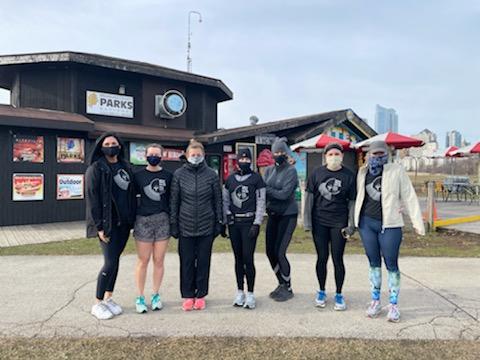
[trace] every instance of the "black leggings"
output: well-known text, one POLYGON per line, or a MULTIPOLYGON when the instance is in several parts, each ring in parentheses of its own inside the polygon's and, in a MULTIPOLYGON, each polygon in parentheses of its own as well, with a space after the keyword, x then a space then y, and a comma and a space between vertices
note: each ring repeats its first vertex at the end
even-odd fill
POLYGON ((178 250, 180 258, 180 288, 182 298, 204 298, 208 293, 209 278, 212 247, 214 238, 211 234, 210 236, 188 237, 180 236, 178 244, 178 250))
POLYGON ((235 270, 238 290, 244 290, 244 278, 246 277, 248 291, 253 293, 256 272, 254 264, 254 255, 257 239, 257 238, 249 238, 249 232, 252 225, 251 223, 237 224, 229 226, 229 233, 235 258, 235 270))
POLYGON ((317 256, 316 270, 318 281, 320 286, 320 290, 325 290, 325 286, 327 274, 327 263, 329 256, 329 245, 330 243, 335 272, 336 292, 341 294, 345 276, 345 268, 343 258, 346 241, 341 232, 341 228, 328 227, 318 224, 314 224, 313 229, 313 237, 318 257, 317 256))
POLYGON ((290 265, 286 255, 287 250, 297 223, 297 214, 292 215, 269 215, 266 230, 266 253, 272 268, 280 284, 287 284, 289 287, 291 282, 290 275, 290 265))
POLYGON ((104 264, 98 276, 97 284, 96 297, 99 301, 104 299, 105 292, 113 292, 119 268, 119 260, 129 238, 130 232, 130 226, 126 225, 121 225, 119 226, 112 226, 110 237, 110 241, 107 243, 100 241, 100 245, 104 256, 104 264))

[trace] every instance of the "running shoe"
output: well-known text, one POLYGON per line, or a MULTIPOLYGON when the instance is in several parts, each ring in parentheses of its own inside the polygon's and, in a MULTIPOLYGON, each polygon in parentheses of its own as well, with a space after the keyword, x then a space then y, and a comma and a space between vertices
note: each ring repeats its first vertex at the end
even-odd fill
POLYGON ((233 304, 233 306, 238 307, 243 307, 245 303, 245 294, 243 291, 239 290, 238 290, 235 298, 233 304))
POLYGON ((141 313, 146 313, 148 310, 145 300, 145 297, 143 296, 138 296, 136 299, 136 312, 140 314, 141 313))
POLYGON ((280 283, 271 293, 270 291, 269 297, 273 299, 278 293, 280 291, 281 285, 280 283))
POLYGON ((294 295, 292 289, 286 284, 282 284, 279 291, 278 292, 273 299, 278 302, 282 302, 290 300, 294 295))
POLYGON ((382 308, 379 300, 372 300, 368 308, 367 307, 366 315, 371 318, 374 318, 378 316, 381 312, 382 308))
POLYGON ((346 306, 345 300, 343 295, 337 293, 335 296, 335 301, 334 310, 337 311, 345 311, 347 307, 346 306))
POLYGON ((193 298, 186 298, 185 300, 184 298, 182 305, 182 309, 185 311, 189 311, 193 310, 194 305, 195 301, 195 299, 193 298))
POLYGON ((114 302, 112 298, 110 298, 106 300, 105 299, 104 303, 110 311, 112 314, 116 316, 121 314, 123 311, 120 305, 115 302, 114 302))
POLYGON ((193 307, 194 310, 204 310, 206 307, 206 302, 204 296, 203 298, 199 298, 195 299, 195 301, 193 307))
POLYGON ((325 291, 323 290, 319 290, 316 295, 315 302, 315 306, 318 307, 323 308, 326 306, 327 296, 325 291))
POLYGON ((154 312, 156 310, 161 310, 163 307, 163 305, 159 294, 157 293, 151 295, 151 308, 154 312))
POLYGON ((248 292, 246 298, 246 300, 244 306, 245 309, 255 309, 256 305, 256 302, 255 297, 253 292, 248 292))
POLYGON ((390 304, 389 306, 389 310, 387 316, 387 320, 390 322, 394 322, 396 323, 400 321, 400 312, 397 304, 390 304))
POLYGON ((101 302, 92 306, 91 313, 94 316, 99 320, 105 320, 110 319, 114 317, 114 315, 103 302, 101 302))

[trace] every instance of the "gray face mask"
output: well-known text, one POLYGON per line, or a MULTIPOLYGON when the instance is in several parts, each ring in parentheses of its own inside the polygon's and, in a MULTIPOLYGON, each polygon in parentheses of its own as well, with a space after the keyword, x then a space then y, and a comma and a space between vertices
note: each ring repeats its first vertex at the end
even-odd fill
POLYGON ((191 156, 187 159, 190 164, 194 165, 198 165, 202 162, 204 161, 204 156, 195 157, 191 156))

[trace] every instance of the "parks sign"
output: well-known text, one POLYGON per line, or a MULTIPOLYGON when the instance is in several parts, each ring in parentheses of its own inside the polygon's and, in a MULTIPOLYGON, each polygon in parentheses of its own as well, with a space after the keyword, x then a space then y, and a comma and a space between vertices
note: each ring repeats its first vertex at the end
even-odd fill
POLYGON ((109 116, 129 118, 133 118, 134 104, 133 96, 129 96, 90 91, 86 91, 86 110, 87 114, 93 114, 109 116))

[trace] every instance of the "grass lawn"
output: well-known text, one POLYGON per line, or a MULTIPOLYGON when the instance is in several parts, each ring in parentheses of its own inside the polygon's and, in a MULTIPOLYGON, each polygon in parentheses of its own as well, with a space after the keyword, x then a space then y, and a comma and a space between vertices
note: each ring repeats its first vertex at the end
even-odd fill
MULTIPOLYGON (((428 234, 423 237, 418 236, 411 231, 406 229, 401 250, 401 256, 441 256, 464 257, 480 257, 480 236, 473 234, 468 234, 451 231, 445 231, 428 234)), ((26 245, 14 247, 0 248, 0 256, 5 255, 80 255, 99 254, 100 250, 97 239, 80 239, 42 244, 26 245)), ((311 233, 307 233, 301 228, 297 228, 289 248, 289 253, 315 253, 311 233)), ((347 243, 346 254, 364 254, 362 245, 358 233, 347 243)), ((230 240, 219 237, 214 241, 214 252, 231 252, 230 240)), ((262 230, 258 240, 257 252, 265 252, 265 235, 262 230)), ((124 253, 129 254, 135 253, 135 244, 131 238, 124 253)), ((177 249, 176 240, 171 240, 169 246, 169 251, 173 252, 177 249)))
POLYGON ((0 359, 39 359, 43 360, 56 359, 173 359, 297 359, 340 359, 344 360, 379 359, 413 359, 417 360, 436 359, 449 359, 464 360, 477 359, 480 352, 480 342, 456 341, 421 341, 403 340, 383 341, 352 339, 294 338, 229 338, 225 337, 195 338, 105 338, 70 339, 58 338, 51 339, 28 339, 18 338, 12 339, 0 338, 0 359))

